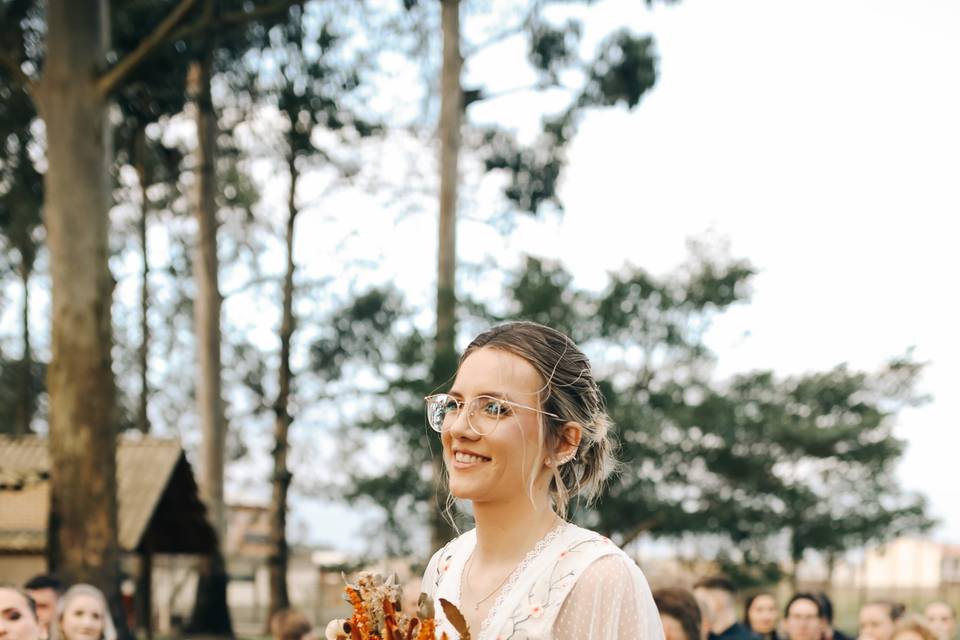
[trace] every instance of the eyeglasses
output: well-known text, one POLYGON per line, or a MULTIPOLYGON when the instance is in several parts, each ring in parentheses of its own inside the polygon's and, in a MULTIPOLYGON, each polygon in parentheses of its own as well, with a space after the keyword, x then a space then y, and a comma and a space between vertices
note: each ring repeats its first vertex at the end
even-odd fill
POLYGON ((484 395, 475 397, 467 404, 448 394, 437 394, 425 397, 427 422, 432 429, 439 433, 450 429, 457 419, 462 409, 466 406, 467 414, 467 423, 473 432, 481 436, 491 435, 500 422, 514 414, 515 409, 525 409, 559 419, 557 415, 532 407, 499 398, 484 395))

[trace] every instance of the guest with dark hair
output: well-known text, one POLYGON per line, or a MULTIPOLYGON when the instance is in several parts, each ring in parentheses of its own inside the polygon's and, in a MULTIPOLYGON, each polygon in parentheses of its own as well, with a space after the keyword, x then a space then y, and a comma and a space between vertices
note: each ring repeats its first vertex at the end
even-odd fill
POLYGON ((822 612, 820 602, 814 594, 807 592, 800 592, 792 596, 785 607, 784 616, 784 630, 789 640, 821 640, 821 620, 822 612))
POLYGON ((735 601, 736 590, 733 584, 727 578, 720 576, 712 576, 699 580, 694 586, 694 594, 698 600, 704 603, 710 612, 709 640, 759 640, 759 636, 751 631, 737 620, 735 601))
POLYGON ((902 616, 905 611, 904 605, 888 601, 871 601, 862 606, 859 613, 859 640, 891 640, 894 630, 895 622, 902 616))
POLYGON ((659 612, 665 635, 665 640, 702 640, 702 621, 700 607, 693 594, 684 589, 676 588, 664 588, 653 591, 653 598, 659 612))
POLYGON ((825 592, 821 591, 814 594, 820 603, 822 635, 823 640, 853 640, 853 638, 833 627, 833 609, 832 602, 829 597, 825 592))
POLYGON ((55 576, 51 574, 41 574, 33 576, 22 586, 36 604, 37 617, 41 626, 41 635, 45 638, 49 637, 50 624, 55 615, 58 601, 64 589, 63 583, 55 576))
POLYGON ((745 601, 743 622, 746 627, 764 640, 780 640, 776 630, 779 614, 776 599, 772 593, 764 591, 751 594, 745 601))

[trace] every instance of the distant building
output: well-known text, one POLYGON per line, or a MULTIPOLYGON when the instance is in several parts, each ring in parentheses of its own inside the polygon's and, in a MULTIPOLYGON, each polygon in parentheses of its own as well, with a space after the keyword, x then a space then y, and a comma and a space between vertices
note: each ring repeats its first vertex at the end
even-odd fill
POLYGON ((885 544, 866 549, 860 560, 839 562, 834 573, 834 585, 847 586, 873 591, 910 589, 937 590, 960 585, 960 545, 939 543, 929 539, 914 537, 900 537, 885 544))
MULTIPOLYGON (((139 585, 137 611, 141 612, 138 627, 144 628, 147 618, 162 624, 165 599, 169 596, 163 576, 166 567, 177 563, 176 557, 189 556, 184 562, 195 563, 197 556, 211 554, 216 548, 216 534, 208 522, 189 463, 179 443, 175 440, 146 437, 124 437, 119 440, 117 451, 118 543, 122 553, 122 571, 139 585)), ((6 582, 21 583, 33 575, 47 571, 45 552, 50 501, 50 464, 46 439, 38 436, 0 437, 0 574, 6 582)))

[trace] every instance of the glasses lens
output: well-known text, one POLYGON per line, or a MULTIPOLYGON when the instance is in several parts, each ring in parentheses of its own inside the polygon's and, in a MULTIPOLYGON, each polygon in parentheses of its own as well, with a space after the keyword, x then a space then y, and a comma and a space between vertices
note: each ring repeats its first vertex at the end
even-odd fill
POLYGON ((509 408, 506 402, 496 398, 485 396, 479 396, 472 401, 468 415, 468 419, 473 430, 482 435, 489 435, 495 430, 499 422, 507 413, 509 408))
POLYGON ((444 430, 446 421, 455 419, 458 407, 457 402, 454 398, 445 394, 439 394, 427 398, 426 403, 427 420, 430 427, 437 432, 441 432, 444 430))

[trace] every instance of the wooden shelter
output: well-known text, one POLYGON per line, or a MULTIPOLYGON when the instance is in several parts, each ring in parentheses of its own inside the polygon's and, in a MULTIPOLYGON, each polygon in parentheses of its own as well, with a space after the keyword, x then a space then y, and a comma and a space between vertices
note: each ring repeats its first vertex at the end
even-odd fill
MULTIPOLYGON (((139 557, 137 581, 137 626, 150 631, 152 555, 157 554, 212 554, 217 548, 216 533, 210 524, 188 461, 178 440, 150 437, 120 437, 117 448, 118 540, 122 552, 139 557)), ((38 436, 0 437, 0 573, 5 581, 21 582, 33 574, 46 571, 47 524, 50 504, 49 459, 46 439, 38 436)))

